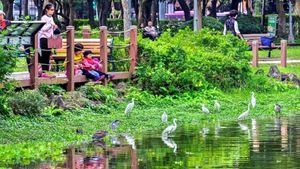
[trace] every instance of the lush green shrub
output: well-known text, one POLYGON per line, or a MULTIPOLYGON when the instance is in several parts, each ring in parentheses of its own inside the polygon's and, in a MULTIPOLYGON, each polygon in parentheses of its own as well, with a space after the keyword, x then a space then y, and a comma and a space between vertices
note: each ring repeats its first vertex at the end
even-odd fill
POLYGON ((11 109, 9 105, 8 100, 9 96, 12 95, 15 89, 15 85, 12 83, 5 83, 0 89, 0 103, 1 101, 0 108, 0 115, 6 116, 10 115, 11 111, 11 109))
POLYGON ((111 87, 108 86, 108 87, 101 85, 92 85, 87 84, 79 88, 79 91, 83 92, 85 94, 88 99, 95 101, 99 101, 103 103, 111 103, 116 100, 117 96, 117 94, 115 90, 111 87))
POLYGON ((150 41, 147 39, 140 39, 139 42, 140 62, 138 66, 137 74, 139 77, 138 82, 143 89, 147 89, 157 94, 171 94, 186 91, 204 89, 210 87, 219 87, 224 89, 229 88, 242 86, 249 75, 250 70, 248 62, 250 58, 249 54, 246 52, 248 48, 245 42, 240 40, 232 35, 224 36, 219 33, 203 29, 200 33, 196 33, 190 30, 181 30, 173 37, 171 37, 170 33, 166 32, 156 41, 150 41))
POLYGON ((207 16, 205 17, 203 17, 203 26, 204 28, 208 28, 213 29, 219 31, 223 31, 224 27, 224 25, 217 19, 213 17, 207 16))
POLYGON ((61 94, 66 91, 61 87, 57 85, 50 85, 46 84, 42 84, 38 86, 40 87, 38 88, 40 93, 44 95, 50 97, 48 96, 61 94))
POLYGON ((47 105, 48 103, 47 99, 36 90, 23 90, 25 91, 18 92, 12 95, 9 99, 9 104, 14 114, 19 115, 37 115, 41 114, 44 109, 47 105))
MULTIPOLYGON (((14 71, 12 70, 16 67, 16 63, 18 56, 17 50, 12 46, 6 46, 6 49, 4 49, 4 47, 0 45, 0 83, 4 82, 7 78, 7 74, 8 75, 14 71)), ((1 36, 3 35, 0 34, 0 39, 4 38, 2 37, 1 36)))

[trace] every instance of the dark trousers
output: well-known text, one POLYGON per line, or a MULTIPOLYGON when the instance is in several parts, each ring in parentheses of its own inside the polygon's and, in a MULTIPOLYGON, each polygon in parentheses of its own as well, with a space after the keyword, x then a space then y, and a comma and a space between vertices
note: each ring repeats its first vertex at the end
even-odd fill
POLYGON ((111 77, 111 75, 104 73, 100 71, 94 70, 91 72, 87 70, 81 70, 83 71, 83 75, 87 75, 85 76, 89 79, 93 79, 92 80, 96 81, 100 79, 100 77, 104 75, 106 79, 112 78, 111 77))
POLYGON ((42 66, 42 70, 49 71, 50 63, 51 48, 50 50, 48 47, 48 39, 46 38, 41 38, 40 40, 41 56, 39 53, 39 64, 40 62, 42 66))

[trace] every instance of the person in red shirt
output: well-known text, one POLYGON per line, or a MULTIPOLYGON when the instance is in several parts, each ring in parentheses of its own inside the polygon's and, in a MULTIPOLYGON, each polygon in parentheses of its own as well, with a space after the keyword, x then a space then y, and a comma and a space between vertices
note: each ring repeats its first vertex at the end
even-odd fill
POLYGON ((102 80, 105 78, 109 80, 112 80, 114 77, 114 75, 107 74, 102 72, 102 64, 97 60, 92 58, 92 51, 90 50, 86 50, 83 54, 82 67, 83 74, 87 76, 87 78, 89 78, 93 80, 93 81, 97 81, 102 80))
POLYGON ((5 20, 5 14, 1 9, 0 11, 0 31, 4 30, 7 26, 9 26, 11 22, 7 20, 5 20))

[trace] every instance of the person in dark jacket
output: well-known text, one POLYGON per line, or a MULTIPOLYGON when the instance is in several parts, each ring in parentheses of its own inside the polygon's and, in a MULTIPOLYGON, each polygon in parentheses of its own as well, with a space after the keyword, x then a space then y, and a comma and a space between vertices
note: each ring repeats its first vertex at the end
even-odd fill
POLYGON ((241 39, 243 39, 243 37, 239 30, 238 25, 237 19, 238 13, 238 11, 236 10, 231 10, 229 14, 229 18, 225 21, 224 25, 224 29, 223 34, 226 35, 228 31, 232 33, 234 36, 238 36, 241 39))

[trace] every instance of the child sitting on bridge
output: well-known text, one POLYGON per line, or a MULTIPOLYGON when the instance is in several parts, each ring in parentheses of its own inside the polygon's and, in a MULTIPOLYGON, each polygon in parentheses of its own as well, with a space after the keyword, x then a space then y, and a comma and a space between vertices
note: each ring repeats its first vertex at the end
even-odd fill
POLYGON ((83 54, 82 69, 84 75, 86 75, 86 77, 91 79, 94 81, 99 81, 104 79, 105 78, 109 80, 112 80, 114 77, 114 75, 107 74, 102 72, 102 65, 97 59, 93 59, 91 53, 92 55, 92 51, 90 50, 86 50, 83 54))
MULTIPOLYGON (((75 75, 79 75, 82 74, 82 69, 81 71, 82 66, 83 54, 82 52, 84 47, 81 43, 76 43, 74 46, 74 73, 75 75)), ((65 68, 67 64, 67 63, 67 57, 64 63, 65 68)))

